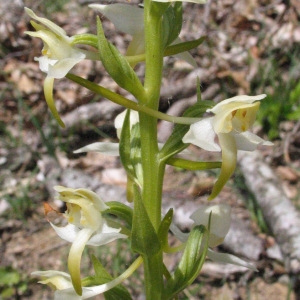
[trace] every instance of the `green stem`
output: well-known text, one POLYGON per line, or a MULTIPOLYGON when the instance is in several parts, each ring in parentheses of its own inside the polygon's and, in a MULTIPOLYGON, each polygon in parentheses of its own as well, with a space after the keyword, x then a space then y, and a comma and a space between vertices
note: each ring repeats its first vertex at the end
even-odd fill
MULTIPOLYGON (((141 151, 142 155, 143 177, 143 182, 142 197, 144 205, 154 229, 157 233, 161 222, 162 188, 165 165, 161 163, 158 157, 157 124, 157 119, 140 111, 139 115, 140 119, 141 151)), ((139 103, 153 110, 158 111, 160 95, 160 90, 162 78, 163 55, 162 40, 162 16, 156 8, 158 8, 157 3, 150 0, 144 0, 145 46, 145 72, 144 87, 146 94, 145 99, 138 99, 139 103)), ((144 256, 145 286, 146 300, 161 299, 163 291, 163 260, 162 250, 152 256, 144 256)), ((143 225, 141 219, 141 227, 143 225)))
POLYGON ((139 104, 128 99, 122 96, 103 87, 71 73, 68 73, 65 77, 77 83, 93 92, 102 96, 110 100, 115 103, 127 108, 140 112, 142 112, 157 119, 164 120, 173 123, 188 125, 190 125, 202 119, 201 118, 183 117, 179 117, 173 116, 163 113, 151 108, 146 106, 143 104, 139 104))

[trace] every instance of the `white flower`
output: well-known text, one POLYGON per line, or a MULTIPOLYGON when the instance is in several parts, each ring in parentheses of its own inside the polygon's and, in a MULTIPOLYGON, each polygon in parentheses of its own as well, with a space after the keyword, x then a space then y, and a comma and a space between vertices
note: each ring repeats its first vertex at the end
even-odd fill
POLYGON ((67 273, 59 271, 50 270, 48 271, 36 271, 31 273, 31 275, 40 277, 43 279, 39 283, 48 285, 55 290, 54 296, 54 300, 77 300, 88 299, 95 296, 107 291, 115 286, 120 283, 120 279, 112 281, 98 286, 86 287, 82 287, 82 295, 78 295, 74 289, 71 280, 71 276, 67 273))
POLYGON ((53 115, 60 125, 64 128, 64 125, 55 107, 53 97, 53 90, 54 78, 59 79, 64 77, 76 64, 85 59, 86 55, 84 52, 72 45, 73 38, 66 35, 65 31, 54 23, 45 18, 38 17, 33 11, 25 7, 25 11, 29 16, 44 25, 38 24, 32 21, 31 24, 36 30, 36 32, 27 31, 25 33, 31 36, 40 38, 43 40, 44 44, 42 51, 43 56, 34 59, 39 62, 40 69, 47 74, 47 76, 44 82, 44 92, 47 103, 53 115))
POLYGON ((219 103, 207 112, 212 112, 215 116, 203 119, 191 125, 189 130, 183 138, 183 143, 191 143, 208 151, 222 151, 222 166, 220 175, 214 187, 209 199, 216 197, 232 174, 235 168, 237 160, 237 150, 254 151, 258 145, 271 145, 273 144, 262 139, 256 135, 248 131, 255 121, 256 114, 260 104, 258 101, 263 99, 267 95, 264 94, 256 96, 249 96, 243 95, 230 98, 219 103), (219 144, 215 141, 217 137, 219 144))
POLYGON ((220 205, 208 206, 202 206, 195 211, 190 217, 194 222, 195 225, 203 225, 208 228, 210 213, 211 215, 210 229, 209 240, 209 247, 212 248, 217 246, 222 243, 230 228, 231 218, 231 206, 224 204, 218 204, 220 205))
MULTIPOLYGON (((245 261, 233 255, 224 253, 219 253, 212 250, 211 248, 215 247, 221 244, 224 240, 230 228, 231 218, 231 206, 224 204, 218 204, 211 206, 206 206, 204 205, 198 208, 190 217, 194 222, 194 226, 199 225, 204 225, 207 229, 209 226, 209 239, 208 244, 209 248, 207 254, 208 258, 214 261, 224 263, 228 263, 237 265, 242 266, 256 271, 256 267, 251 263, 245 261)), ((189 234, 181 232, 178 227, 173 224, 172 223, 170 229, 177 238, 183 242, 186 242, 189 234)))
POLYGON ((72 243, 69 254, 68 261, 68 266, 74 288, 79 296, 82 292, 80 273, 80 265, 82 253, 86 245, 97 246, 106 244, 120 238, 127 238, 127 236, 120 233, 120 229, 113 228, 107 225, 106 220, 103 218, 101 213, 108 208, 104 202, 98 197, 98 195, 86 189, 73 189, 60 186, 56 186, 55 189, 59 194, 59 199, 66 202, 67 208, 65 215, 69 224, 64 227, 58 227, 51 223, 50 224, 61 238, 72 243))

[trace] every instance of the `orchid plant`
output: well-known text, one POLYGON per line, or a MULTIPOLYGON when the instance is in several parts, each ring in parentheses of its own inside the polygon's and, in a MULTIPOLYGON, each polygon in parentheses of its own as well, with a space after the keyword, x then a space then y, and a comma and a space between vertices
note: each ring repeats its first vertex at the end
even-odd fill
MULTIPOLYGON (((231 263, 255 270, 254 265, 230 254, 220 253, 212 249, 222 243, 230 227, 230 206, 223 204, 201 206, 190 216, 194 223, 189 233, 182 233, 173 221, 173 208, 166 212, 162 211, 162 193, 164 172, 167 165, 193 170, 220 168, 220 174, 207 200, 217 197, 221 190, 233 173, 236 166, 238 150, 253 151, 260 145, 272 145, 250 131, 261 101, 266 95, 251 96, 241 95, 219 102, 203 101, 199 95, 197 103, 187 109, 181 117, 167 115, 158 111, 163 71, 163 57, 176 56, 196 67, 196 63, 188 51, 200 45, 206 37, 183 42, 179 37, 182 27, 183 5, 181 1, 159 0, 145 0, 141 7, 128 4, 91 4, 90 7, 113 22, 117 30, 130 34, 133 38, 124 56, 105 36, 101 20, 97 17, 97 34, 86 33, 69 37, 64 30, 50 20, 37 16, 30 8, 25 8, 35 31, 28 31, 27 35, 42 39, 44 45, 41 56, 35 59, 46 76, 44 84, 44 95, 50 110, 60 126, 65 126, 55 105, 53 94, 54 80, 65 77, 97 94, 123 106, 125 110, 114 120, 119 142, 97 142, 76 150, 75 153, 97 151, 107 155, 119 156, 127 174, 127 204, 112 200, 104 202, 99 195, 82 187, 75 189, 59 186, 55 187, 58 199, 66 203, 67 210, 64 214, 68 224, 61 228, 49 222, 59 237, 71 243, 68 259, 68 273, 57 271, 37 271, 32 274, 42 278, 40 282, 55 288, 54 299, 86 299, 104 293, 105 299, 132 299, 122 282, 131 275, 142 265, 144 270, 144 289, 146 300, 177 299, 178 294, 190 285, 197 277, 207 257, 223 263, 231 263), (114 279, 96 257, 92 257, 95 276, 81 277, 81 257, 86 246, 100 247, 117 239, 130 239, 130 249, 138 258, 121 274, 114 279), (133 101, 100 85, 71 73, 72 67, 87 60, 99 60, 113 80, 134 97, 133 101), (222 161, 196 161, 185 159, 180 156, 191 143, 205 150, 222 152, 222 161), (160 119, 175 123, 173 132, 164 144, 158 143, 157 124, 160 119), (164 254, 182 252, 181 258, 174 270, 169 270, 164 261, 164 254), (182 243, 175 248, 168 244, 169 231, 182 243), (136 64, 145 64, 145 74, 141 80, 137 75, 135 69, 136 64), (89 46, 89 50, 83 50, 83 46, 89 46)), ((186 1, 204 5, 205 0, 186 1)), ((53 209, 47 206, 46 212, 53 209)))

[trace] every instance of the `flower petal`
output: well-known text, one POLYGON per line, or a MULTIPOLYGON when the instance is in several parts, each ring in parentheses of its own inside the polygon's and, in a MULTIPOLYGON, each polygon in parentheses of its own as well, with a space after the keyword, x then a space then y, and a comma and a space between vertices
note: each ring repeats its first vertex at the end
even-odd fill
POLYGON ((220 174, 214 186, 211 194, 207 200, 211 200, 217 196, 223 187, 229 179, 233 173, 235 169, 237 161, 237 149, 235 141, 235 139, 232 135, 228 134, 219 134, 218 136, 220 145, 222 150, 222 165, 220 174))
POLYGON ((50 224, 60 238, 67 241, 71 243, 73 243, 76 238, 77 235, 80 230, 78 227, 72 224, 68 224, 65 226, 57 226, 50 222, 50 224))
POLYGON ((62 290, 64 289, 71 288, 72 287, 71 278, 69 274, 67 273, 53 270, 50 270, 46 271, 36 271, 31 273, 32 276, 37 276, 42 278, 42 280, 38 283, 46 284, 58 290, 62 290))
POLYGON ((256 271, 258 271, 254 264, 247 262, 233 255, 225 253, 220 253, 212 251, 214 250, 208 249, 207 256, 212 260, 216 262, 227 263, 236 265, 248 268, 249 269, 256 271))
POLYGON ((216 134, 223 133, 229 133, 234 130, 239 132, 248 130, 249 127, 252 126, 256 116, 256 113, 259 107, 259 102, 253 103, 246 103, 240 102, 236 103, 232 102, 222 106, 218 109, 216 114, 213 118, 213 127, 216 134))
POLYGON ((30 9, 26 7, 25 8, 25 12, 32 18, 38 21, 44 25, 48 28, 53 32, 58 35, 64 37, 62 36, 66 36, 66 32, 60 27, 51 21, 45 18, 39 17, 30 9))
POLYGON ((65 76, 74 66, 85 58, 85 54, 84 54, 79 51, 73 51, 73 56, 71 57, 62 59, 58 61, 53 65, 50 64, 49 67, 48 75, 49 77, 53 77, 59 79, 65 77, 65 76))
POLYGON ((221 149, 217 143, 215 141, 216 135, 213 129, 212 125, 213 117, 209 118, 206 118, 199 121, 191 125, 189 130, 182 139, 183 143, 191 143, 195 145, 208 151, 221 151, 221 149))
POLYGON ((253 96, 243 95, 239 95, 222 101, 215 105, 212 109, 208 109, 207 112, 213 112, 215 115, 223 110, 225 105, 232 103, 238 103, 240 102, 246 104, 250 104, 256 101, 258 101, 264 99, 266 96, 266 94, 262 94, 260 95, 253 96))
POLYGON ((203 225, 208 228, 210 213, 211 215, 210 229, 209 242, 209 247, 214 247, 222 243, 230 228, 231 218, 231 206, 224 204, 217 204, 219 205, 207 206, 203 205, 196 210, 190 217, 194 221, 195 225, 203 225))
POLYGON ((139 32, 143 32, 144 24, 144 20, 143 9, 136 6, 129 5, 125 4, 118 3, 114 4, 107 5, 95 4, 90 4, 89 7, 95 9, 99 11, 106 17, 111 20, 117 29, 122 32, 127 33, 133 36, 139 33, 139 32))
POLYGON ((70 273, 73 286, 75 290, 78 295, 82 295, 82 287, 80 273, 80 266, 82 254, 85 247, 88 241, 94 232, 94 230, 89 228, 83 228, 83 229, 79 231, 74 241, 71 246, 68 258, 68 268, 70 273))
POLYGON ((122 231, 121 230, 121 228, 117 229, 112 227, 109 227, 104 221, 101 231, 93 235, 87 243, 87 245, 94 246, 99 246, 107 244, 117 239, 123 238, 127 238, 129 237, 125 235, 118 232, 122 231))
POLYGON ((96 142, 83 147, 79 149, 74 151, 73 153, 93 152, 98 152, 105 155, 118 156, 119 156, 119 143, 101 142, 96 142))
POLYGON ((274 144, 272 143, 264 140, 258 136, 248 131, 238 134, 233 134, 235 138, 237 147, 238 150, 251 151, 252 151, 256 150, 259 145, 271 146, 274 144))

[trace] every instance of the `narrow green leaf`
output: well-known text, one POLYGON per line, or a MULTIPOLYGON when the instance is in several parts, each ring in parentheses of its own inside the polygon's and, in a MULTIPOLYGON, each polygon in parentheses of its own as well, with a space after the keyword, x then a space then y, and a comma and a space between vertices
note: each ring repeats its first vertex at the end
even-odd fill
POLYGON ((163 248, 168 248, 168 234, 170 226, 172 221, 173 215, 173 209, 171 208, 164 217, 161 223, 159 228, 158 235, 160 242, 163 248))
POLYGON ((165 56, 170 56, 174 55, 187 51, 191 50, 197 47, 202 43, 203 43, 206 38, 205 36, 201 37, 201 38, 191 41, 184 42, 168 46, 165 50, 164 55, 165 56))

